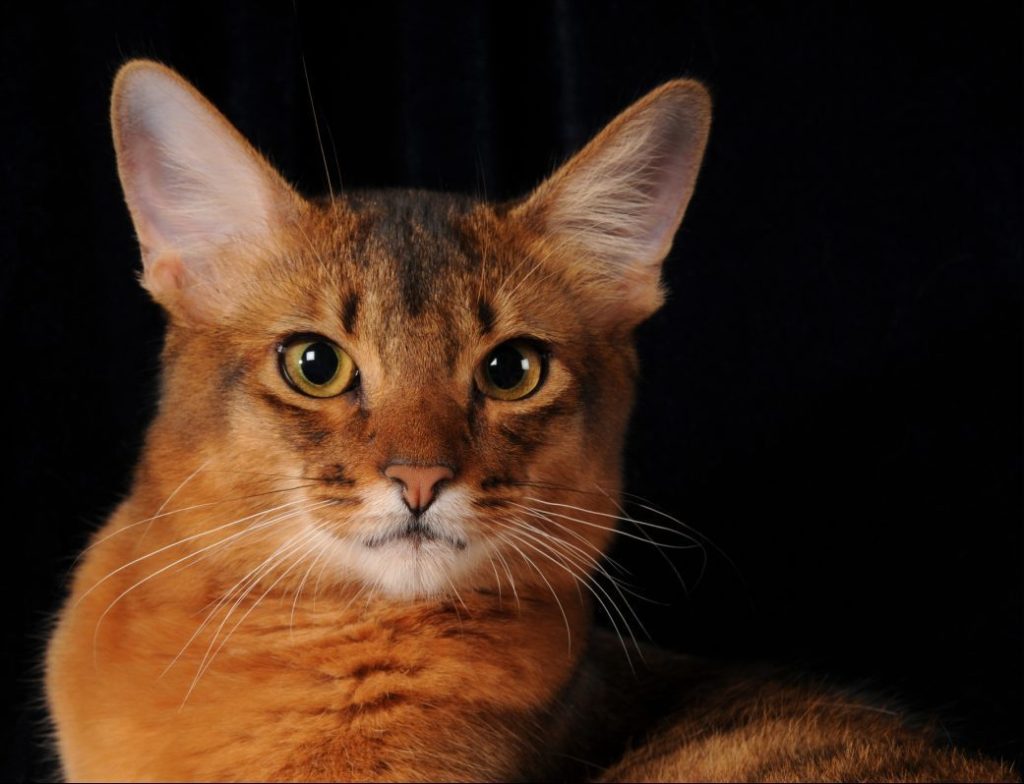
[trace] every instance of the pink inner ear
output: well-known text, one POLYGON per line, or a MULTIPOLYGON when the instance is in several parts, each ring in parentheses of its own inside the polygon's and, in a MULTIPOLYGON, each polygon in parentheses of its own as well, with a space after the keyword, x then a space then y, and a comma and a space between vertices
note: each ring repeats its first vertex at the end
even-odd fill
POLYGON ((177 214, 181 208, 175 205, 168 194, 181 189, 169 176, 169 170, 154 138, 135 124, 125 131, 122 137, 121 171, 125 189, 140 242, 146 254, 155 256, 171 248, 182 246, 180 241, 184 234, 183 229, 177 222, 177 214))
MULTIPOLYGON (((651 172, 649 191, 650 205, 647 211, 648 225, 646 241, 641 243, 653 248, 662 248, 667 252, 693 192, 697 172, 703 152, 703 139, 695 139, 692 123, 686 116, 676 116, 676 112, 665 112, 657 121, 651 133, 652 152, 647 167, 651 172)), ((653 263, 660 263, 660 258, 653 263)))
POLYGON ((133 63, 122 69, 115 84, 112 109, 115 141, 122 184, 143 251, 144 285, 163 305, 212 318, 225 304, 217 294, 230 281, 246 274, 245 265, 274 245, 283 221, 300 210, 301 200, 217 110, 179 76, 154 63, 133 63), (239 252, 224 253, 228 246, 240 245, 239 252))
MULTIPOLYGON (((706 91, 690 82, 668 84, 629 109, 609 126, 538 191, 550 231, 577 246, 605 267, 605 272, 628 282, 629 287, 657 287, 657 267, 668 253, 674 235, 689 202, 708 131, 709 104, 706 91), (654 266, 654 274, 643 271, 654 266)), ((641 299, 649 299, 648 294, 640 293, 641 299)))
POLYGON ((176 74, 150 64, 127 68, 114 87, 114 124, 122 182, 141 242, 152 255, 174 249, 188 265, 196 250, 238 239, 266 234, 272 227, 274 217, 291 196, 291 190, 218 112, 176 74))
POLYGON ((668 252, 693 190, 708 133, 710 106, 706 91, 694 82, 670 82, 625 111, 578 154, 542 185, 527 203, 527 209, 538 209, 550 234, 558 242, 571 244, 605 284, 618 310, 628 311, 619 315, 624 319, 649 315, 661 303, 660 265, 668 252))

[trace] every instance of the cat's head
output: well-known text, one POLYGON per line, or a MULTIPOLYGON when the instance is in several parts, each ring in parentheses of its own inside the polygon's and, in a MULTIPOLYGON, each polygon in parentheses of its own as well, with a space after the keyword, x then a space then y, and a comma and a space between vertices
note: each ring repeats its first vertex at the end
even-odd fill
MULTIPOLYGON (((569 585, 573 573, 589 572, 608 543, 619 508, 620 457, 637 368, 631 332, 663 302, 659 271, 692 192, 708 133, 710 101, 695 81, 670 81, 623 112, 579 153, 524 199, 502 205, 421 191, 348 192, 320 202, 301 198, 206 100, 174 72, 141 60, 124 66, 114 87, 112 118, 121 179, 142 249, 144 286, 169 314, 161 403, 139 478, 157 500, 176 493, 175 506, 239 500, 223 520, 250 517, 220 565, 238 570, 277 556, 282 567, 318 558, 326 583, 362 582, 396 596, 414 596, 515 581, 569 585)), ((227 525, 213 514, 191 517, 193 527, 227 525)))

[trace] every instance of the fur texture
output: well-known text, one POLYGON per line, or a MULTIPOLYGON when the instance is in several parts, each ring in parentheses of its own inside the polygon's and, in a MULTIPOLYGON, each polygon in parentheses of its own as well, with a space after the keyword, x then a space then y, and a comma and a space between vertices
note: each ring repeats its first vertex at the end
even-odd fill
MULTIPOLYGON (((867 702, 759 674, 721 673, 689 660, 650 650, 639 677, 626 671, 621 645, 589 629, 593 601, 614 606, 613 587, 594 581, 620 513, 621 454, 636 369, 632 330, 661 304, 660 267, 691 196, 708 132, 711 104, 695 81, 671 81, 632 106, 526 199, 502 206, 420 191, 353 193, 318 202, 302 199, 188 83, 156 63, 132 62, 117 77, 111 111, 121 178, 142 248, 143 284, 168 313, 161 399, 131 491, 83 556, 48 651, 47 688, 65 774, 72 780, 505 780, 539 778, 643 780, 929 779, 1013 780, 1010 770, 936 747, 928 733, 867 702), (301 394, 282 372, 281 348, 304 335, 339 346, 358 367, 358 383, 330 398, 301 394), (544 368, 536 389, 514 401, 487 395, 479 370, 497 348, 518 340, 534 346, 544 368), (417 514, 405 506, 402 488, 384 472, 394 464, 445 468, 432 505, 417 514)), ((612 609, 622 634, 630 618, 612 609)))

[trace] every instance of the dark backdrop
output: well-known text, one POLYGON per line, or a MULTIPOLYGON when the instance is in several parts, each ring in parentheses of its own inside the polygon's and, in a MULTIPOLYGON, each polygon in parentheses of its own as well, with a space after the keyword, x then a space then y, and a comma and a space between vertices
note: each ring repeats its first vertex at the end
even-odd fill
POLYGON ((701 583, 695 553, 672 556, 691 589, 687 598, 658 554, 641 545, 619 547, 639 591, 668 604, 635 604, 655 640, 721 659, 767 659, 900 695, 912 706, 941 712, 951 733, 967 745, 1011 758, 1017 755, 1020 725, 1020 509, 1021 18, 1019 5, 930 4, 921 13, 855 4, 640 3, 364 4, 251 3, 152 6, 136 3, 8 6, 0 30, 0 101, 3 137, 0 194, 0 332, 7 342, 2 380, 5 648, 4 707, 11 726, 3 779, 46 776, 37 701, 40 652, 70 559, 122 495, 153 403, 162 318, 133 281, 137 253, 118 187, 106 116, 110 80, 124 58, 149 55, 171 64, 193 81, 308 194, 327 190, 302 68, 304 55, 332 172, 346 187, 413 186, 513 196, 529 188, 629 102, 667 78, 688 74, 706 80, 715 96, 716 114, 705 166, 667 270, 671 301, 640 333, 644 372, 628 455, 629 488, 712 539, 701 583))

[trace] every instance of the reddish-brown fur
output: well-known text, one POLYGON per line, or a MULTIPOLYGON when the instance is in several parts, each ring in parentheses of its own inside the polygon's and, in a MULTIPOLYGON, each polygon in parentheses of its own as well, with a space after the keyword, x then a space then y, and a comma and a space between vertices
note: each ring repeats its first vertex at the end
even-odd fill
MULTIPOLYGON (((130 493, 86 551, 48 651, 47 687, 64 772, 72 780, 496 780, 553 776, 613 780, 1014 779, 1009 769, 934 745, 927 733, 864 700, 775 678, 721 672, 652 650, 639 678, 626 671, 621 646, 590 630, 591 594, 578 586, 609 544, 620 491, 620 460, 636 365, 631 333, 662 301, 657 269, 686 206, 707 133, 709 101, 694 82, 671 82, 633 106, 530 198, 508 206, 415 192, 353 194, 318 203, 300 199, 197 92, 154 63, 132 63, 118 76, 113 113, 122 176, 143 249, 145 285, 169 313, 161 401, 130 493), (151 164, 144 117, 127 96, 146 80, 175 89, 242 161, 266 212, 214 243, 174 243, 154 220, 140 174, 151 164), (374 563, 350 568, 331 542, 374 535, 370 492, 399 494, 382 472, 394 462, 450 466, 455 476, 437 498, 459 496, 466 552, 446 553, 452 569, 373 581, 374 563), (329 399, 304 397, 288 387, 279 372, 277 346, 292 333, 317 333, 342 344, 361 371, 359 390, 329 399), (551 351, 546 378, 536 394, 515 402, 485 400, 473 389, 474 370, 501 341, 528 335, 551 351), (587 217, 605 177, 628 176, 633 137, 649 131, 661 157, 678 148, 682 162, 664 185, 656 172, 633 193, 635 215, 618 228, 587 217), (674 198, 650 226, 640 220, 665 187, 674 198)), ((245 216, 244 190, 211 196, 204 209, 245 216)))

